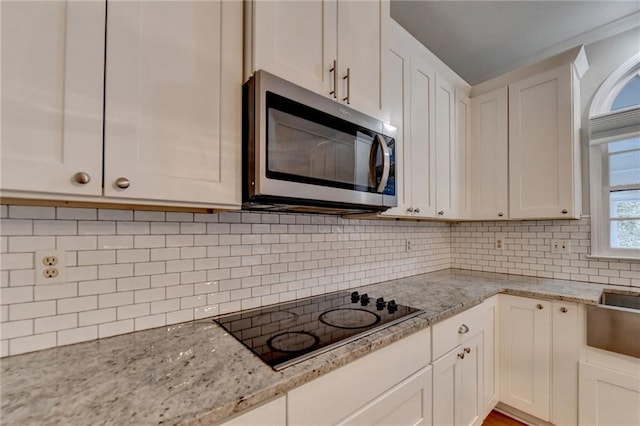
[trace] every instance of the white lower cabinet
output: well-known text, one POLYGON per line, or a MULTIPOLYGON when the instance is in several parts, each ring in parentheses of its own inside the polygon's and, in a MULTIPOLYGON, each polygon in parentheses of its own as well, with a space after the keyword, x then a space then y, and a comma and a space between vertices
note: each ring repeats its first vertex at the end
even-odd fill
POLYGON ((286 396, 282 396, 278 398, 251 410, 223 423, 222 425, 227 426, 284 426, 286 423, 286 396))
POLYGON ((430 359, 430 329, 426 329, 370 354, 356 361, 320 377, 287 393, 287 423, 291 425, 379 424, 414 425, 430 425, 432 417, 430 391, 431 372, 428 366, 430 359))
POLYGON ((579 369, 579 392, 580 396, 579 415, 579 424, 594 426, 615 426, 640 425, 640 370, 637 375, 629 374, 599 366, 580 362, 579 369))
POLYGON ((451 351, 433 363, 434 374, 433 385, 434 383, 433 420, 434 425, 480 425, 484 419, 483 406, 483 337, 481 332, 469 339, 462 345, 456 347, 451 351))

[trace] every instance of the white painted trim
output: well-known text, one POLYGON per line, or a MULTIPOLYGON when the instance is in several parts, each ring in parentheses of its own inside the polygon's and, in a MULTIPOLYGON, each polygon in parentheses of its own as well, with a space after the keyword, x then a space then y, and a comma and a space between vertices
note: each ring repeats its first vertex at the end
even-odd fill
POLYGON ((595 95, 590 108, 589 113, 590 118, 610 112, 611 106, 620 89, 638 72, 640 72, 640 51, 630 58, 621 66, 611 73, 598 89, 595 95))

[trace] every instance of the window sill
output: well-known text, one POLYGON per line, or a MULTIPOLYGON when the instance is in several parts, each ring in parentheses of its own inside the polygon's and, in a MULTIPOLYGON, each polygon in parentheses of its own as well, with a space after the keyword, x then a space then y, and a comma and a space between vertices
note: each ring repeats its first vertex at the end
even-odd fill
POLYGON ((629 256, 609 255, 597 255, 589 254, 585 256, 588 259, 598 259, 611 260, 632 261, 640 261, 640 257, 629 256))

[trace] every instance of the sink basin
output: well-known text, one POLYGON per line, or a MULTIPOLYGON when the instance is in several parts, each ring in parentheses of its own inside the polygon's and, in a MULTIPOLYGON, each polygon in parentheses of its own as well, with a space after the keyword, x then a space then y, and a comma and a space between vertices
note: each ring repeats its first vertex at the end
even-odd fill
POLYGON ((640 358, 640 293, 604 290, 602 294, 598 306, 587 305, 587 345, 618 353, 640 358))
POLYGON ((640 310, 640 293, 625 293, 606 290, 602 294, 600 300, 600 304, 608 306, 614 306, 636 310, 640 310))

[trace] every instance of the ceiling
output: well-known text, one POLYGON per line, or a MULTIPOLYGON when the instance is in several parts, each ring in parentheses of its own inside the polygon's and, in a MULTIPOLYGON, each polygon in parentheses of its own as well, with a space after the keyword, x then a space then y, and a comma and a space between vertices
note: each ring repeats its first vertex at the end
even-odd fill
POLYGON ((391 0, 391 16, 467 82, 474 85, 511 70, 540 60, 581 44, 587 44, 640 25, 640 0, 627 1, 463 1, 391 0))

